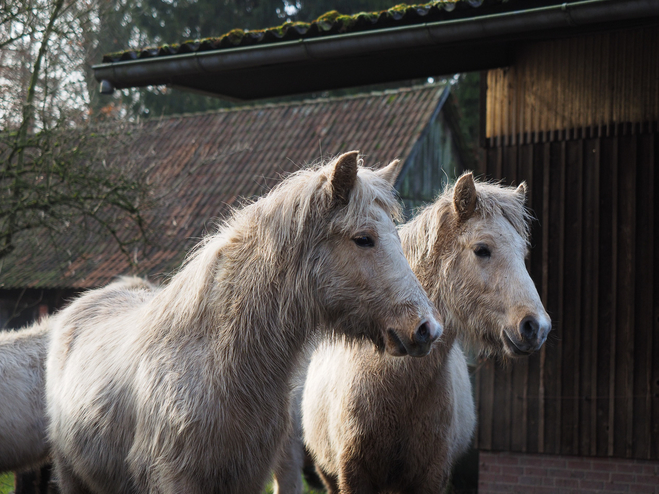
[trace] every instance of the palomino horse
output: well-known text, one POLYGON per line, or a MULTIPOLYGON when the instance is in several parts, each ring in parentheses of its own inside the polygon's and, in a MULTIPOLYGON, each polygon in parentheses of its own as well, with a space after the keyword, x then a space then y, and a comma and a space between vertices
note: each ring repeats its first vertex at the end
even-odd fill
POLYGON ((358 167, 358 152, 348 152, 326 166, 296 172, 259 200, 234 213, 218 233, 205 239, 166 286, 145 300, 108 288, 85 294, 55 318, 47 366, 46 384, 50 439, 56 470, 63 493, 259 493, 289 422, 289 381, 307 345, 324 327, 353 339, 364 338, 395 354, 426 355, 441 331, 434 309, 407 263, 392 218, 400 214, 389 181, 398 169, 395 162, 380 172, 358 167))
POLYGON ((317 348, 311 359, 305 384, 302 408, 304 439, 329 492, 346 494, 383 492, 428 493, 441 492, 445 487, 455 460, 468 448, 475 426, 475 414, 465 357, 457 340, 479 347, 483 354, 513 357, 528 355, 542 346, 552 326, 524 263, 528 247, 529 217, 525 206, 526 184, 515 189, 487 183, 475 183, 471 174, 467 174, 399 231, 403 248, 415 273, 444 318, 445 332, 426 359, 396 359, 374 352, 372 345, 327 341, 317 348))
MULTIPOLYGON (((0 331, 0 410, 0 472, 29 470, 47 461, 49 452, 46 441, 47 433, 46 429, 44 368, 48 347, 51 318, 45 317, 32 325, 17 331, 0 331)), ((152 290, 154 286, 139 277, 122 277, 117 281, 113 282, 111 286, 131 290, 145 289, 152 290)))

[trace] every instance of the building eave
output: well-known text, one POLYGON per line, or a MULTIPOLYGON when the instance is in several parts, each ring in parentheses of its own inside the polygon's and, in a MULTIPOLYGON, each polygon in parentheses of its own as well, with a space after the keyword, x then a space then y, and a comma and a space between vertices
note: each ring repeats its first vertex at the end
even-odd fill
POLYGON ((612 29, 635 23, 659 22, 659 2, 652 0, 586 0, 532 9, 399 27, 260 45, 101 64, 93 67, 96 78, 105 90, 154 85, 165 85, 240 100, 256 99, 469 71, 505 66, 511 64, 515 45, 523 41, 573 35, 587 30, 612 29))

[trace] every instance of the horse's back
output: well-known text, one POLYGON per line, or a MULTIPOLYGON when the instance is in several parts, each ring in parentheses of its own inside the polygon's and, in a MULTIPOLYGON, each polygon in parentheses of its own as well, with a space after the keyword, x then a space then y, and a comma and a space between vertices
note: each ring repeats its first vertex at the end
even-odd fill
POLYGON ((44 381, 44 366, 48 342, 48 318, 30 327, 17 331, 0 331, 0 471, 25 469, 44 461, 47 456, 44 409, 43 385, 44 381))

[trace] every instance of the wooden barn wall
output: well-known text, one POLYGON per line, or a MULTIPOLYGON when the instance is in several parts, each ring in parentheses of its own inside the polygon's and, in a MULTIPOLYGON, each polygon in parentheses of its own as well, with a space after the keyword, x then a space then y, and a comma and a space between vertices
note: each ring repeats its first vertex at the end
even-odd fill
POLYGON ((453 180, 462 172, 462 162, 459 150, 455 143, 455 137, 442 111, 431 121, 405 164, 405 169, 396 186, 400 198, 404 205, 406 217, 410 217, 415 209, 433 202, 448 181, 453 180))
POLYGON ((532 247, 527 265, 554 324, 544 349, 527 359, 514 360, 506 366, 486 359, 477 369, 475 389, 479 420, 476 442, 478 449, 571 455, 604 456, 659 460, 659 245, 655 245, 659 234, 659 132, 656 124, 629 125, 517 139, 519 144, 489 142, 484 162, 486 175, 512 185, 526 180, 529 186, 529 204, 538 220, 532 224, 532 247))
POLYGON ((659 27, 648 27, 530 44, 518 48, 514 66, 488 71, 485 133, 486 137, 511 136, 589 126, 599 126, 613 123, 655 121, 659 118, 659 27))

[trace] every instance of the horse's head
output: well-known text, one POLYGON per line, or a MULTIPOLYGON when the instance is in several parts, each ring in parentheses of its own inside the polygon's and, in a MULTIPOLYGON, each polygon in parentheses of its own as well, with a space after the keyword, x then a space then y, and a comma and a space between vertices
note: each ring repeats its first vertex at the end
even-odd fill
POLYGON ((326 236, 316 254, 317 289, 323 304, 326 321, 333 327, 335 333, 353 337, 364 337, 375 342, 377 347, 393 355, 423 356, 428 353, 433 342, 442 332, 437 313, 412 271, 403 253, 399 238, 392 218, 400 217, 399 206, 394 196, 391 183, 398 173, 400 164, 397 160, 379 171, 358 167, 358 152, 348 152, 326 166, 327 178, 322 188, 326 198, 325 217, 327 221, 326 236))
POLYGON ((455 325, 466 340, 471 340, 480 351, 486 354, 496 354, 514 357, 527 355, 539 349, 545 341, 551 328, 551 321, 543 306, 535 286, 526 269, 525 260, 527 254, 530 216, 525 206, 526 196, 526 183, 516 188, 484 183, 476 183, 470 173, 462 176, 449 193, 451 197, 444 197, 445 207, 437 209, 440 223, 437 254, 441 260, 437 265, 440 272, 440 298, 446 306, 446 324, 455 325))

